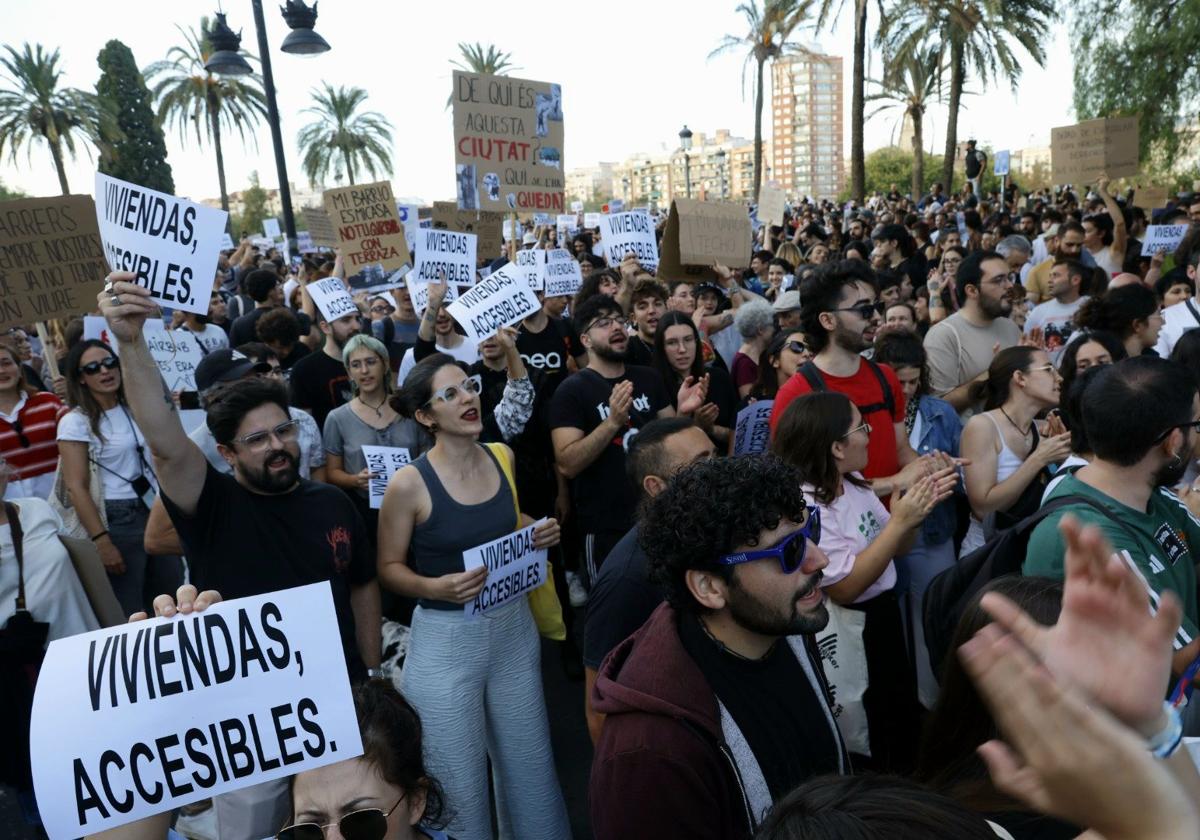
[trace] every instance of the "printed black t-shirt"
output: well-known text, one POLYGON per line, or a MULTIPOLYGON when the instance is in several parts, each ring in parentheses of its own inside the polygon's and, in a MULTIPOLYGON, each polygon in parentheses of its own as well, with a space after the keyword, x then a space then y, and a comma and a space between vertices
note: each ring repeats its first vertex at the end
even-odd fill
POLYGON ((310 412, 319 426, 323 428, 324 420, 332 410, 350 401, 352 397, 349 378, 344 365, 341 361, 330 357, 322 348, 300 359, 290 371, 290 404, 310 412))

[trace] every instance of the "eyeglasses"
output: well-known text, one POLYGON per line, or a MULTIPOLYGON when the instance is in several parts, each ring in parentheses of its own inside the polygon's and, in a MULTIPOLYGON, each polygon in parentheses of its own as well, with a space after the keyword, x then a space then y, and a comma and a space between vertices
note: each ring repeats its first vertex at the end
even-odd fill
POLYGON ((272 429, 252 433, 239 438, 234 438, 233 443, 241 444, 254 453, 267 450, 272 435, 285 444, 295 441, 298 437, 299 423, 294 420, 290 420, 276 426, 272 429))
POLYGON ((622 317, 615 317, 605 316, 595 320, 585 328, 584 332, 590 331, 593 328, 607 329, 615 324, 619 324, 622 328, 628 328, 630 324, 629 319, 622 317))
POLYGON ((482 391, 482 383, 479 374, 465 379, 457 386, 448 386, 433 392, 426 406, 430 406, 435 402, 444 402, 451 403, 458 399, 462 392, 477 395, 482 391))
POLYGON ((872 431, 872 425, 865 421, 858 426, 853 428, 843 435, 842 438, 843 439, 852 435, 859 431, 865 431, 869 437, 872 431))
POLYGON ((819 544, 821 533, 821 520, 819 508, 815 506, 807 506, 807 516, 803 526, 770 548, 721 556, 717 561, 719 565, 732 566, 761 559, 776 558, 784 574, 791 574, 802 567, 809 543, 815 545, 819 544))
POLYGON ((385 305, 378 305, 376 306, 372 306, 369 311, 374 314, 387 314, 395 310, 393 307, 385 305))
POLYGON ((1053 364, 1047 363, 1048 364, 1028 368, 1028 373, 1032 373, 1042 371, 1055 371, 1055 368, 1053 364))
POLYGON ((832 312, 852 312, 857 313, 863 320, 870 320, 877 314, 876 303, 873 302, 869 303, 863 303, 848 307, 834 308, 827 311, 832 312))
POLYGON ((336 825, 343 840, 382 840, 387 832, 387 820, 403 800, 403 795, 386 813, 378 808, 364 809, 345 814, 337 822, 328 824, 306 823, 299 823, 285 828, 275 835, 276 840, 324 840, 327 829, 336 825))
POLYGON ((1160 442, 1166 438, 1174 429, 1189 429, 1193 431, 1200 431, 1200 420, 1190 421, 1190 422, 1175 424, 1169 427, 1156 438, 1155 442, 1160 442))
POLYGON ((114 356, 109 356, 102 360, 91 362, 81 366, 78 371, 83 375, 96 375, 102 368, 109 370, 119 367, 119 359, 114 356))

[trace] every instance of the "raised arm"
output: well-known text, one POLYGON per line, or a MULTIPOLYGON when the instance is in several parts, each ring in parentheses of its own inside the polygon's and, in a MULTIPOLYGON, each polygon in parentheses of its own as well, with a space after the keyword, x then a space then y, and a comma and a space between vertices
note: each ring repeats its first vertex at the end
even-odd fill
POLYGON ((1108 213, 1112 219, 1114 227, 1113 232, 1112 254, 1118 263, 1123 262, 1128 242, 1128 234, 1125 222, 1125 218, 1121 208, 1115 199, 1109 193, 1107 188, 1109 183, 1108 177, 1103 175, 1098 179, 1097 192, 1105 204, 1108 213))

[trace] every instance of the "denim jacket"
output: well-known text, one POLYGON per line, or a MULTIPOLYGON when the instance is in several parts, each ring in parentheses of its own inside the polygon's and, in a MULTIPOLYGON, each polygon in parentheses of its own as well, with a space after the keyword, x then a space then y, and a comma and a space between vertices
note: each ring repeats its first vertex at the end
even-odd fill
MULTIPOLYGON (((918 455, 925 455, 937 449, 954 457, 959 457, 962 424, 957 413, 949 403, 936 397, 926 395, 919 397, 918 410, 921 422, 921 437, 915 449, 918 455)), ((937 545, 953 537, 956 525, 956 514, 955 499, 948 498, 937 506, 926 519, 922 526, 921 537, 924 545, 937 545)), ((957 492, 962 492, 961 482, 957 492)))

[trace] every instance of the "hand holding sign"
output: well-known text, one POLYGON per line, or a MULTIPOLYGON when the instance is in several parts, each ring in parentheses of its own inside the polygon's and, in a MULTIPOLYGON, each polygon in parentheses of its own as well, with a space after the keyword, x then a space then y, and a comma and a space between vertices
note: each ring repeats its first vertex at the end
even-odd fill
POLYGON ((159 308, 151 296, 151 290, 136 283, 132 272, 112 272, 108 276, 104 287, 97 297, 98 307, 108 323, 109 332, 120 342, 132 343, 142 334, 147 317, 160 315, 159 308))

